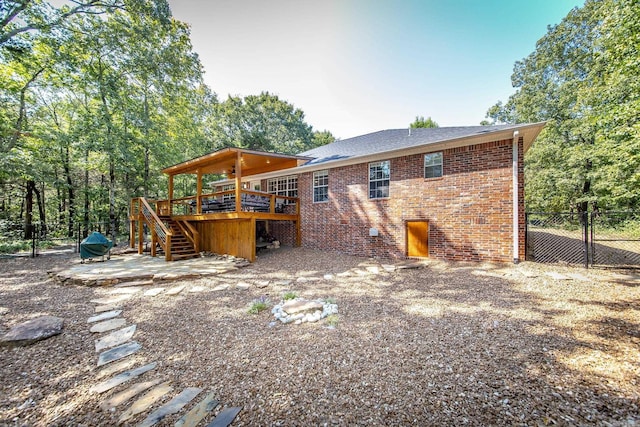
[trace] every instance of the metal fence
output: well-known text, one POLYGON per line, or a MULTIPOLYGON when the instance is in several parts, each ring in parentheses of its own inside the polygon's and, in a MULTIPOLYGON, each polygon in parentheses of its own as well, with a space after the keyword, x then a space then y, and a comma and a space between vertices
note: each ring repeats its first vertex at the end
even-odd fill
POLYGON ((586 266, 640 268, 640 212, 585 212, 581 213, 563 212, 556 213, 540 212, 532 212, 526 214, 526 248, 528 260, 545 263, 557 263, 580 264, 586 266))
MULTIPOLYGON (((107 235, 111 235, 111 225, 107 222, 92 222, 88 224, 79 223, 69 227, 68 223, 39 223, 26 224, 22 222, 15 222, 0 220, 0 249, 0 253, 18 252, 24 255, 27 251, 31 257, 37 257, 42 250, 53 247, 71 247, 75 252, 79 252, 80 243, 91 232, 97 231, 107 235)), ((127 240, 124 234, 128 233, 128 221, 117 222, 115 231, 119 241, 127 240)))

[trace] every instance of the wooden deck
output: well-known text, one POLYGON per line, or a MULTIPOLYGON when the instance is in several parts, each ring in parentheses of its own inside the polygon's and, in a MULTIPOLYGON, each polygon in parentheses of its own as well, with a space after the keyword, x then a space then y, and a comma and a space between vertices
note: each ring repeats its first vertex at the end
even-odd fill
POLYGON ((166 261, 195 257, 202 251, 228 254, 254 261, 257 249, 256 221, 289 221, 294 224, 296 236, 296 245, 300 246, 300 220, 298 199, 251 191, 242 190, 241 195, 260 196, 269 201, 260 207, 246 203, 241 203, 241 211, 223 210, 236 205, 230 191, 181 198, 174 200, 147 200, 143 198, 132 198, 130 212, 130 247, 138 247, 138 253, 143 253, 145 237, 144 230, 145 224, 151 235, 151 255, 156 257, 156 247, 164 252, 166 261), (206 211, 207 202, 203 203, 197 208, 196 200, 221 200, 224 196, 226 205, 216 206, 217 210, 206 211))

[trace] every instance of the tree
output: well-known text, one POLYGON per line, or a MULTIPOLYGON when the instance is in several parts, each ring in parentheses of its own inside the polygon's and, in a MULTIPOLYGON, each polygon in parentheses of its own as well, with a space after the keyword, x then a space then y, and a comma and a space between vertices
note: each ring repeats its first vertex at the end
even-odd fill
POLYGON ((314 137, 312 127, 304 121, 304 113, 290 104, 267 92, 263 92, 259 95, 251 95, 244 98, 231 97, 216 106, 213 119, 214 145, 213 149, 230 146, 255 150, 288 154, 296 154, 314 147, 314 137))
POLYGON ((415 121, 410 124, 410 128, 435 128, 439 127, 438 123, 434 121, 430 116, 426 119, 422 116, 416 116, 415 121))
POLYGON ((549 27, 547 34, 539 40, 533 53, 515 64, 512 82, 517 90, 504 105, 499 103, 490 108, 487 114, 495 122, 509 121, 513 123, 547 121, 547 126, 529 152, 525 161, 527 207, 536 210, 571 210, 586 211, 590 205, 592 209, 634 209, 640 206, 638 191, 640 160, 638 145, 640 74, 637 58, 640 52, 639 40, 638 9, 636 0, 587 0, 583 7, 573 9, 558 25, 549 27))

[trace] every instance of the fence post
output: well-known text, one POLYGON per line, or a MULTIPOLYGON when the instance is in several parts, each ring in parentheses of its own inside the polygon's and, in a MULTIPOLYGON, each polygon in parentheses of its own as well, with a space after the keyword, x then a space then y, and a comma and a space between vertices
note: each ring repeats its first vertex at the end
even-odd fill
POLYGON ((31 257, 34 258, 36 257, 37 227, 33 224, 29 224, 28 227, 30 227, 32 232, 32 252, 31 257))
POLYGON ((589 269, 588 268, 589 262, 589 228, 588 213, 589 212, 585 211, 581 213, 581 220, 583 228, 583 234, 584 250, 583 248, 584 256, 585 268, 589 269))

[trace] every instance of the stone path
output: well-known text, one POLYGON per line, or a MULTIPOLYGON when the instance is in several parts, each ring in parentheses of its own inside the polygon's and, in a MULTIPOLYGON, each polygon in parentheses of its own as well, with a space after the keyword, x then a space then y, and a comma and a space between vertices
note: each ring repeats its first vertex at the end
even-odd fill
MULTIPOLYGON (((159 365, 156 361, 142 365, 134 356, 142 347, 134 338, 137 328, 135 324, 128 325, 118 304, 140 291, 140 287, 130 287, 128 291, 116 290, 111 292, 112 297, 117 296, 116 301, 108 302, 109 298, 94 299, 96 314, 87 320, 91 332, 97 336, 94 343, 98 355, 97 366, 103 367, 96 377, 96 384, 91 388, 91 392, 104 397, 99 406, 104 411, 112 411, 120 410, 118 424, 127 423, 141 414, 149 413, 139 426, 152 427, 167 417, 189 408, 175 424, 180 427, 194 427, 204 420, 208 418, 207 425, 225 427, 231 424, 242 408, 238 407, 223 408, 217 416, 213 417, 213 411, 221 404, 215 397, 215 393, 211 392, 189 409, 190 405, 203 390, 196 387, 188 387, 169 398, 175 391, 169 380, 164 382, 159 378, 150 378, 159 365), (158 406, 159 402, 169 399, 166 403, 158 406)), ((176 296, 185 290, 185 285, 168 289, 162 288, 149 289, 143 293, 144 297, 154 297, 161 294, 176 296)), ((187 290, 191 292, 202 292, 206 289, 195 288, 187 290)))

